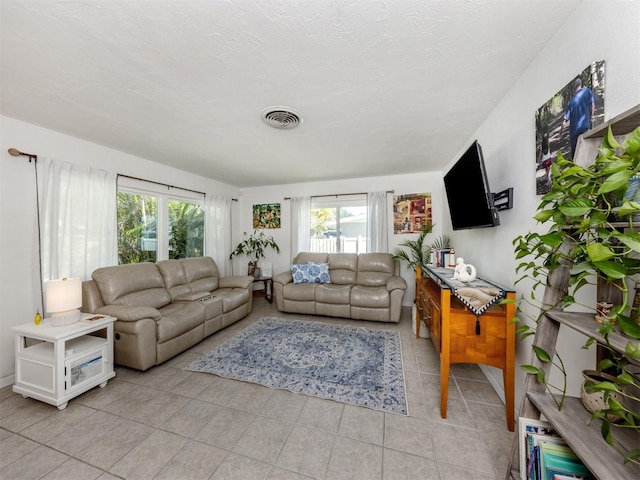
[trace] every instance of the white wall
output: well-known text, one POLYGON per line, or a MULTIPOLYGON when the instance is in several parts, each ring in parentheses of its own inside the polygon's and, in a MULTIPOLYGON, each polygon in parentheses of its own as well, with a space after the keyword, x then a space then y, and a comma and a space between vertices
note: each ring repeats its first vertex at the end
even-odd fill
MULTIPOLYGON (((400 175, 381 177, 361 178, 346 180, 283 185, 243 189, 234 217, 233 229, 237 238, 245 231, 249 233, 253 232, 252 223, 252 209, 254 204, 269 203, 281 203, 282 228, 264 230, 265 234, 272 235, 282 250, 279 255, 271 250, 267 251, 266 260, 272 262, 274 274, 287 270, 291 260, 290 237, 290 201, 283 198, 288 197, 326 195, 394 190, 394 194, 388 194, 390 209, 393 195, 424 193, 432 193, 432 221, 435 225, 434 231, 427 239, 434 239, 442 233, 444 192, 441 172, 424 172, 410 175, 400 175)), ((389 211, 389 251, 392 252, 404 240, 417 238, 417 234, 393 234, 393 217, 389 211)), ((406 269, 403 264, 402 276, 407 280, 408 288, 403 301, 404 305, 410 305, 413 301, 415 289, 415 273, 406 269)), ((234 273, 244 273, 246 269, 246 256, 234 260, 234 273)))
MULTIPOLYGON (((457 253, 476 266, 480 275, 508 286, 515 282, 516 278, 512 239, 538 228, 532 218, 540 198, 535 194, 535 135, 534 112, 593 61, 605 60, 606 91, 605 96, 605 116, 609 119, 640 103, 640 65, 637 60, 640 56, 640 4, 630 1, 588 1, 583 2, 494 110, 474 136, 482 145, 492 191, 499 191, 508 187, 514 187, 514 209, 501 212, 501 226, 489 229, 455 232, 452 236, 457 253)), ((588 352, 580 349, 586 337, 561 329, 558 345, 560 353, 568 368, 569 394, 578 396, 582 369, 595 367, 595 351, 593 346, 588 352)), ((530 363, 530 342, 517 345, 517 365, 530 363)), ((493 383, 501 388, 502 380, 500 370, 486 368, 493 383)), ((519 390, 525 377, 518 367, 516 383, 519 390)), ((518 297, 529 294, 525 286, 519 284, 517 289, 518 297)), ((557 383, 560 379, 555 376, 551 380, 557 383)), ((516 398, 520 398, 521 393, 518 389, 516 398)))
POLYGON ((0 233, 0 387, 13 383, 14 363, 14 350, 12 326, 31 321, 40 304, 38 284, 38 259, 35 182, 34 167, 25 157, 11 157, 6 150, 13 148, 38 155, 39 159, 50 158, 85 165, 204 192, 236 197, 240 194, 237 188, 203 177, 191 174, 137 157, 48 130, 7 117, 0 116, 0 233))

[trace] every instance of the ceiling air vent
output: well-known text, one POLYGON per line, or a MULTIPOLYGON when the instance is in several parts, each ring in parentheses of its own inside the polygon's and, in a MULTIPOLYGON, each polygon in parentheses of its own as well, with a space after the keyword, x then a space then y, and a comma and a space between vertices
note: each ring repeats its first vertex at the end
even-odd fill
POLYGON ((281 129, 292 129, 302 124, 303 120, 300 114, 290 107, 268 107, 261 112, 261 117, 264 123, 274 128, 281 129))

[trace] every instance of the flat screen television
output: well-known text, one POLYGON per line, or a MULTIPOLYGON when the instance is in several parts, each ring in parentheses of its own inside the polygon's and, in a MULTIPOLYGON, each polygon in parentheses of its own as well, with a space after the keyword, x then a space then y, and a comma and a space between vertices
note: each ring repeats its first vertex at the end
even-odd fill
POLYGON ((500 224, 497 208, 495 208, 492 194, 489 187, 481 146, 476 140, 444 176, 444 181, 453 230, 458 230, 476 228, 493 227, 500 224))

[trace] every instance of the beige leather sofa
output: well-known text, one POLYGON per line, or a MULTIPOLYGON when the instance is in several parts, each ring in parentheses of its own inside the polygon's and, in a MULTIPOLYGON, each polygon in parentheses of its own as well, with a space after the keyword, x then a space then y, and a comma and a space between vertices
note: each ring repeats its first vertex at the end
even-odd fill
POLYGON ((273 278, 274 291, 277 309, 284 312, 310 314, 385 322, 399 322, 403 297, 407 286, 406 282, 400 275, 400 265, 389 253, 370 253, 362 254, 340 253, 335 254, 300 252, 294 260, 293 264, 307 264, 311 262, 318 264, 329 264, 330 283, 294 283, 291 271, 280 273, 273 278))
POLYGON ((199 342, 213 333, 243 318, 251 312, 253 277, 247 276, 220 277, 215 261, 209 257, 195 258, 113 266, 100 268, 92 273, 92 280, 83 282, 83 311, 117 317, 114 327, 114 347, 115 363, 143 371, 162 363, 199 342))

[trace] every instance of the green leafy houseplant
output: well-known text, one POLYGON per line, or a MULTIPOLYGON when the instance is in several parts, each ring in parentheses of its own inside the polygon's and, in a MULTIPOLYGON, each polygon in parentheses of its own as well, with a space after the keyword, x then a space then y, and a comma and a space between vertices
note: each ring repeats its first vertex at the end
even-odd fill
POLYGON ((249 275, 252 275, 257 263, 260 259, 265 257, 265 252, 268 248, 272 248, 278 253, 280 253, 280 249, 273 236, 267 236, 263 231, 254 230, 253 234, 250 235, 245 232, 243 234, 243 239, 236 247, 229 257, 231 259, 235 256, 245 255, 245 256, 249 257, 249 275))
POLYGON ((434 225, 426 223, 415 240, 406 240, 400 243, 398 248, 393 251, 393 257, 398 260, 405 262, 407 267, 416 271, 418 267, 429 264, 431 251, 450 247, 450 240, 448 236, 444 235, 440 236, 433 242, 429 244, 425 243, 429 234, 432 233, 434 225))
MULTIPOLYGON (((516 284, 526 279, 533 283, 530 296, 520 301, 539 306, 535 294, 536 286, 547 286, 548 276, 561 267, 568 269, 568 289, 561 293, 557 305, 542 305, 538 317, 532 316, 533 325, 522 322, 517 331, 523 339, 535 333, 535 325, 547 310, 577 305, 576 292, 588 285, 605 285, 618 290, 622 298, 620 305, 615 305, 598 329, 605 341, 603 346, 610 352, 597 369, 613 372, 617 382, 587 382, 587 392, 602 391, 608 403, 608 408, 594 413, 591 420, 601 418, 603 438, 620 450, 615 443, 610 430, 612 426, 633 429, 640 433, 640 414, 637 408, 630 408, 614 400, 612 393, 617 391, 633 403, 640 401, 634 394, 640 386, 640 377, 630 361, 640 361, 640 347, 636 339, 640 338, 640 326, 633 320, 629 303, 629 285, 635 281, 640 273, 640 235, 631 218, 640 212, 638 198, 625 198, 630 179, 638 174, 640 163, 640 128, 636 128, 620 145, 609 130, 604 138, 595 162, 586 168, 558 155, 558 162, 552 166, 553 184, 551 189, 541 200, 534 218, 541 223, 550 224, 547 233, 530 233, 516 237, 513 242, 517 259, 524 260, 515 269, 520 276, 516 284), (617 353, 609 344, 609 335, 617 329, 629 338, 624 356, 617 353), (617 415, 621 420, 614 424, 610 419, 617 415)), ((566 373, 562 361, 556 352, 548 352, 534 345, 533 350, 540 363, 555 365, 563 375, 564 385, 559 388, 549 384, 543 369, 532 365, 522 365, 524 371, 535 375, 551 394, 561 409, 566 391, 566 373)), ((626 461, 640 462, 640 450, 623 452, 626 461)), ((589 339, 583 348, 588 348, 595 340, 589 339)), ((524 312, 520 304, 518 310, 521 316, 524 312)), ((594 305, 581 305, 590 308, 594 305)))
POLYGON ((432 232, 434 226, 430 223, 426 223, 421 230, 418 236, 415 240, 406 240, 400 243, 393 253, 393 257, 398 260, 405 262, 408 268, 415 270, 425 264, 429 263, 430 249, 430 245, 425 244, 428 235, 432 232), (404 250, 402 247, 406 248, 408 250, 404 250))

